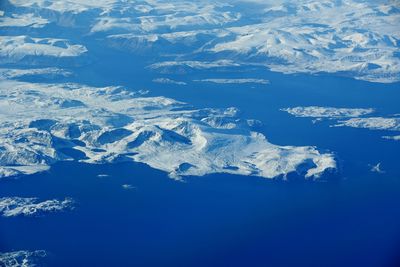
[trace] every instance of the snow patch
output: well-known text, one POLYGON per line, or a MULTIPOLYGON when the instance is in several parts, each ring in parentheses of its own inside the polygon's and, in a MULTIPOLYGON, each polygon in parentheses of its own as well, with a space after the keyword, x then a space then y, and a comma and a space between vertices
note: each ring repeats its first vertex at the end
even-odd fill
POLYGON ((157 78, 152 80, 154 81, 152 82, 163 84, 168 84, 183 85, 187 85, 186 82, 178 81, 167 78, 157 78))
POLYGON ((37 264, 39 263, 41 258, 43 258, 47 256, 46 251, 42 250, 31 251, 23 250, 22 251, 4 252, 0 253, 0 265, 6 267, 30 267, 41 266, 37 264))
POLYGON ((43 56, 63 58, 68 57, 77 57, 87 52, 86 46, 78 45, 71 45, 68 41, 63 39, 45 38, 32 38, 28 36, 0 36, 0 63, 15 63, 29 56, 34 57, 39 57, 43 56))
POLYGON ((342 121, 338 121, 340 122, 334 126, 340 127, 347 126, 345 127, 361 128, 373 130, 381 130, 400 131, 400 118, 394 118, 374 117, 371 117, 367 118, 353 118, 348 120, 342 121))
POLYGON ((254 79, 248 78, 246 79, 210 79, 194 80, 197 82, 208 82, 220 84, 245 84, 249 83, 258 84, 265 84, 263 85, 269 84, 269 81, 264 79, 254 79))
POLYGON ((397 136, 383 136, 383 138, 389 140, 400 141, 400 135, 395 135, 397 136))
POLYGON ((74 201, 68 197, 64 200, 55 200, 57 199, 43 201, 41 202, 36 198, 7 197, 2 197, 4 198, 0 198, 0 214, 4 217, 29 216, 39 216, 50 213, 59 212, 66 210, 73 209, 74 207, 74 201))
POLYGON ((371 108, 340 108, 328 107, 310 106, 307 107, 303 107, 285 108, 281 110, 286 112, 297 117, 323 118, 337 118, 354 117, 358 117, 370 114, 376 111, 371 108))

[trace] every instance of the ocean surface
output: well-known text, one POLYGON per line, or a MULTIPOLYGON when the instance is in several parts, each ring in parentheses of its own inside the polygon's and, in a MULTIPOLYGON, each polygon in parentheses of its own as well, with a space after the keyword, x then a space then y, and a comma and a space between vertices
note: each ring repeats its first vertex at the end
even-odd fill
MULTIPOLYGON (((36 197, 46 199, 72 197, 77 203, 75 210, 34 218, 26 217, 0 218, 0 246, 3 251, 44 249, 49 253, 39 266, 194 266, 338 266, 393 267, 400 262, 400 142, 382 139, 384 132, 333 126, 329 120, 314 123, 308 118, 296 118, 278 109, 289 107, 311 105, 356 108, 375 108, 380 116, 399 113, 400 85, 371 83, 326 74, 314 75, 288 75, 270 72, 258 67, 230 69, 215 72, 208 70, 167 76, 172 79, 187 82, 187 86, 151 83, 161 75, 143 70, 147 59, 138 58, 135 62, 123 61, 118 70, 109 60, 120 60, 117 54, 96 56, 105 60, 76 71, 75 81, 91 85, 122 85, 135 90, 148 90, 151 96, 165 96, 189 103, 196 107, 238 107, 241 111, 240 117, 260 120, 263 124, 256 130, 262 133, 275 145, 315 145, 319 150, 335 152, 339 169, 316 182, 303 180, 293 175, 286 181, 221 174, 208 175, 204 177, 185 177, 183 182, 172 180, 166 174, 139 163, 125 163, 94 165, 72 162, 61 162, 53 165, 49 171, 0 182, 0 196, 36 197), (216 84, 193 81, 199 79, 240 77, 244 71, 247 77, 268 79, 271 84, 216 84), (371 172, 371 166, 381 163, 382 173, 371 172), (106 65, 112 66, 114 70, 108 70, 106 65)), ((39 81, 28 77, 26 81, 39 81)))

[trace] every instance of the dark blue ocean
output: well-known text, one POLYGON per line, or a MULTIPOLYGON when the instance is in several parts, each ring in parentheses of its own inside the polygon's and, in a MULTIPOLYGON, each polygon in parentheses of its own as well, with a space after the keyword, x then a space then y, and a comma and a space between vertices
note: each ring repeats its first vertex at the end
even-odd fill
MULTIPOLYGON (((400 260, 400 143, 380 138, 388 132, 359 129, 330 127, 333 122, 325 121, 314 124, 307 118, 295 118, 279 110, 286 107, 315 105, 339 107, 376 108, 378 116, 400 113, 400 84, 376 84, 328 75, 287 75, 270 72, 263 68, 253 67, 212 71, 188 71, 183 74, 160 75, 145 68, 147 59, 124 60, 119 70, 114 63, 121 59, 114 55, 103 55, 104 61, 94 63, 77 71, 73 81, 97 86, 122 85, 135 90, 148 89, 150 95, 162 95, 189 103, 196 107, 238 107, 241 111, 240 117, 259 120, 264 123, 258 130, 266 135, 270 142, 281 145, 315 145, 322 151, 334 151, 338 162, 338 170, 321 181, 314 182, 297 179, 278 181, 260 178, 218 174, 201 177, 186 177, 184 183, 169 179, 166 174, 139 163, 123 163, 104 165, 91 165, 72 162, 57 163, 48 172, 1 181, 0 196, 38 197, 44 199, 71 197, 77 201, 76 210, 39 217, 0 218, 0 246, 2 251, 44 249, 49 255, 42 261, 43 266, 258 266, 329 266, 395 267, 400 260), (262 78, 270 80, 269 85, 229 85, 193 82, 193 80, 210 78, 262 78), (153 78, 165 77, 189 83, 185 86, 151 83, 153 78), (386 173, 372 173, 370 165, 380 163, 386 173), (135 187, 128 190, 123 188, 124 183, 135 187), (97 177, 106 173, 109 177, 97 177)), ((32 77, 26 80, 46 82, 32 77)))

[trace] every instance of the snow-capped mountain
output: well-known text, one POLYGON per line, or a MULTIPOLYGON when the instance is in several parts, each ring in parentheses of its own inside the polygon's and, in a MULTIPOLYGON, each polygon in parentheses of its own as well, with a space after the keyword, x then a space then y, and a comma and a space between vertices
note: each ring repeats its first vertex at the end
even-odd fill
MULTIPOLYGON (((119 1, 115 0, 77 1, 8 0, 2 3, 0 22, 0 63, 2 67, 0 73, 0 136, 0 175, 4 177, 43 171, 56 161, 73 160, 95 163, 129 160, 145 163, 153 167, 167 172, 173 177, 221 172, 273 178, 297 171, 308 177, 317 177, 336 166, 333 154, 321 153, 314 147, 277 146, 268 142, 265 136, 250 129, 255 121, 239 118, 235 109, 196 109, 186 104, 164 97, 146 97, 117 86, 95 87, 77 83, 68 83, 69 77, 74 75, 74 67, 89 64, 97 57, 96 50, 116 49, 129 53, 137 53, 158 48, 148 66, 147 71, 163 72, 168 68, 179 67, 197 69, 236 67, 244 65, 264 65, 285 72, 315 72, 318 65, 324 63, 318 71, 338 72, 344 70, 335 67, 341 50, 354 46, 356 41, 368 48, 359 50, 361 60, 343 59, 341 65, 347 71, 357 65, 359 69, 353 77, 360 78, 361 73, 381 80, 380 70, 393 74, 387 81, 395 81, 397 59, 393 54, 398 50, 397 35, 385 35, 385 42, 376 42, 367 38, 378 38, 374 32, 380 24, 373 24, 369 33, 353 35, 357 27, 366 27, 360 16, 369 11, 373 19, 381 21, 380 34, 384 34, 383 26, 392 25, 398 17, 398 10, 387 10, 384 5, 366 4, 361 8, 358 2, 329 2, 322 4, 301 1, 297 4, 279 3, 229 3, 221 1, 199 1, 194 3, 186 1, 119 1), (345 4, 360 8, 350 17, 360 25, 351 25, 344 13, 337 21, 325 17, 330 12, 335 12, 345 4), (378 64, 383 56, 389 63, 381 68, 373 68, 365 74, 362 65, 378 64), (46 83, 15 81, 25 77, 41 77, 46 83), (285 20, 291 14, 296 14, 301 20, 285 20), (252 12, 262 13, 261 19, 252 19, 252 12), (49 77, 55 81, 60 78, 67 82, 49 83, 49 77), (237 9, 238 5, 250 5, 251 8, 237 9), (373 62, 365 53, 375 55, 373 62), (310 48, 320 52, 307 52, 310 48)), ((261 79, 206 79, 201 82, 228 83, 269 83, 261 79)), ((187 84, 165 78, 153 80, 159 83, 187 84)))
POLYGON ((353 0, 339 1, 334 0, 318 1, 307 0, 297 1, 236 1, 232 3, 221 1, 123 1, 113 0, 91 1, 77 1, 9 0, 2 4, 8 8, 0 19, 0 26, 4 34, 1 41, 3 48, 0 53, 2 62, 11 62, 21 59, 25 56, 40 55, 65 57, 79 55, 86 52, 85 44, 94 39, 111 48, 138 53, 146 51, 157 54, 154 58, 155 62, 167 54, 166 59, 174 61, 189 61, 201 57, 210 60, 233 60, 238 64, 247 65, 256 64, 282 73, 311 73, 328 72, 374 82, 395 82, 400 80, 399 38, 400 8, 396 1, 357 1, 353 0), (57 40, 47 29, 55 29, 76 40, 57 40), (73 32, 79 34, 67 34, 73 32))
POLYGON ((0 156, 1 176, 7 176, 40 171, 58 161, 67 160, 76 160, 93 163, 99 163, 132 160, 145 163, 153 167, 168 172, 173 179, 185 175, 202 175, 222 172, 235 174, 254 175, 270 178, 286 175, 291 172, 299 171, 307 177, 319 177, 325 170, 335 168, 335 161, 332 154, 321 154, 313 147, 276 146, 270 143, 262 134, 252 131, 247 121, 239 119, 235 107, 224 110, 214 109, 195 109, 183 103, 164 97, 145 97, 120 87, 95 88, 78 84, 50 84, 18 82, 4 79, 0 84, 0 144, 1 152, 0 156))
MULTIPOLYGON (((204 1, 195 2, 181 1, 75 1, 9 0, 2 3, 4 11, 0 19, 0 35, 1 93, 1 177, 42 170, 58 161, 71 159, 89 162, 105 162, 119 160, 135 160, 165 171, 174 177, 221 172, 261 176, 270 178, 287 174, 308 163, 306 177, 317 176, 335 165, 332 154, 321 154, 313 147, 287 147, 271 145, 264 136, 251 130, 244 120, 239 119, 233 111, 210 109, 194 109, 185 104, 163 97, 142 97, 119 87, 97 88, 75 83, 48 84, 12 81, 27 75, 45 77, 68 77, 73 74, 71 67, 89 63, 95 57, 90 48, 94 44, 103 49, 115 49, 130 53, 153 52, 155 57, 148 67, 149 71, 173 73, 177 68, 214 69, 251 65, 264 66, 276 71, 287 73, 300 72, 330 72, 376 82, 393 82, 399 79, 399 33, 395 28, 400 18, 398 5, 383 2, 337 1, 237 1, 233 3, 204 1)), ((256 79, 207 79, 202 81, 221 83, 261 82, 256 79)), ((163 78, 153 81, 183 85, 187 83, 163 78)), ((348 125, 363 120, 354 118, 344 124, 348 125)), ((366 114, 373 111, 356 110, 356 114, 366 114)), ((349 110, 339 110, 340 115, 349 110)), ((328 115, 336 111, 328 110, 328 115)))
POLYGON ((0 0, 0 266, 134 266, 389 266, 387 259, 392 250, 397 261, 400 213, 396 212, 400 189, 399 151, 400 114, 398 109, 400 76, 400 4, 397 0, 28 0, 0 0), (265 179, 296 181, 292 183, 272 182, 265 179), (319 180, 325 183, 305 182, 319 180))

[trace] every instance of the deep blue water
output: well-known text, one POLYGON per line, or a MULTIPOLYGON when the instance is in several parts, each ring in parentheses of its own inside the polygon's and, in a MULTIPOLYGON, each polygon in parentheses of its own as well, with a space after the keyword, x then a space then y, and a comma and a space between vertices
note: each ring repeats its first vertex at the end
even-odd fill
POLYGON ((73 80, 97 86, 108 85, 126 85, 134 90, 149 89, 151 95, 163 95, 187 102, 197 107, 239 107, 242 111, 241 117, 259 119, 264 123, 260 129, 272 143, 283 145, 316 145, 321 151, 332 151, 336 153, 339 165, 338 171, 327 182, 289 181, 272 181, 260 178, 217 174, 204 177, 188 177, 184 183, 171 180, 163 173, 138 163, 121 163, 113 165, 91 165, 75 163, 58 163, 47 172, 0 182, 0 196, 15 196, 38 197, 42 199, 72 197, 79 203, 74 211, 35 218, 0 218, 0 246, 2 251, 46 249, 50 254, 45 260, 48 266, 327 266, 358 266, 369 267, 396 266, 400 253, 400 142, 381 139, 387 132, 345 128, 332 128, 330 121, 312 124, 310 119, 293 117, 278 110, 285 107, 309 105, 344 107, 373 107, 382 115, 399 114, 400 84, 383 85, 324 75, 286 75, 270 72, 260 68, 242 69, 228 69, 224 72, 203 71, 189 72, 182 75, 161 75, 143 69, 147 60, 124 61, 116 70, 113 61, 122 60, 113 54, 87 67, 83 66, 73 80), (197 78, 262 78, 271 80, 270 85, 227 85, 191 82, 197 78), (156 84, 150 81, 157 77, 165 77, 188 82, 187 86, 156 84), (369 164, 382 163, 383 174, 371 173, 369 164), (136 189, 124 190, 122 184, 132 184, 136 189), (107 174, 111 176, 99 178, 97 174, 107 174))
POLYGON ((0 191, 0 195, 38 196, 45 199, 52 198, 72 197, 78 201, 77 207, 74 211, 37 218, 0 218, 1 247, 8 249, 46 249, 50 253, 46 261, 49 266, 394 266, 400 243, 399 180, 393 177, 379 177, 366 173, 355 179, 325 183, 268 181, 264 179, 225 175, 211 175, 200 178, 189 178, 186 183, 171 181, 165 174, 143 165, 130 163, 100 166, 72 163, 62 163, 54 166, 50 172, 3 182, 0 191), (137 188, 130 190, 122 189, 121 184, 131 184, 137 188), (110 174, 110 177, 99 178, 96 174, 110 174))

